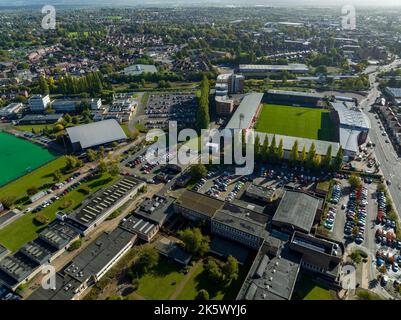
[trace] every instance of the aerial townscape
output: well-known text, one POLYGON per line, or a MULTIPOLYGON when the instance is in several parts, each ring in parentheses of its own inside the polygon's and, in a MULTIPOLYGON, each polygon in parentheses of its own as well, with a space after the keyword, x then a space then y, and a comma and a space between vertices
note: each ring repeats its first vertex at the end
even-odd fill
POLYGON ((113 4, 100 1, 49 1, 47 7, 36 1, 5 1, 0 1, 0 300, 136 300, 139 305, 141 300, 223 300, 232 301, 279 300, 401 300, 401 4, 383 7, 327 5, 322 0, 303 6, 300 0, 289 4, 215 1, 117 1, 113 4))

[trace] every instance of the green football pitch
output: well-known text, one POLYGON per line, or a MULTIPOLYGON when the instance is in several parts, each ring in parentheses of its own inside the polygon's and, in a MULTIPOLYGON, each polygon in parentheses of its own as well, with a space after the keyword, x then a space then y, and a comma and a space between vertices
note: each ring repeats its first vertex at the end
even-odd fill
POLYGON ((262 107, 256 127, 256 131, 282 135, 329 141, 335 141, 335 127, 330 118, 330 113, 328 110, 317 108, 310 108, 267 104, 262 107))
POLYGON ((44 164, 56 158, 55 156, 51 154, 48 150, 41 147, 30 142, 5 133, 0 133, 0 186, 5 184, 13 180, 30 172, 44 164))

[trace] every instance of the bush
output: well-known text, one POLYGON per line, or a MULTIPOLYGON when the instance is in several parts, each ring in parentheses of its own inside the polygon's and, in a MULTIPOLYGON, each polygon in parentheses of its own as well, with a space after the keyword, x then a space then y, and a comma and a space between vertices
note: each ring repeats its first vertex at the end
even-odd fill
POLYGON ((15 203, 16 197, 12 196, 2 196, 4 197, 0 197, 0 201, 6 209, 11 209, 12 205, 15 203))
POLYGON ((71 199, 65 201, 60 205, 60 209, 65 209, 71 207, 74 203, 75 202, 71 199))
POLYGON ((75 241, 69 246, 68 250, 71 251, 77 250, 77 249, 81 247, 82 243, 82 241, 83 240, 79 239, 75 241))
POLYGON ((34 219, 37 223, 42 224, 47 224, 49 222, 49 218, 47 218, 43 213, 40 213, 36 214, 36 215, 34 219))

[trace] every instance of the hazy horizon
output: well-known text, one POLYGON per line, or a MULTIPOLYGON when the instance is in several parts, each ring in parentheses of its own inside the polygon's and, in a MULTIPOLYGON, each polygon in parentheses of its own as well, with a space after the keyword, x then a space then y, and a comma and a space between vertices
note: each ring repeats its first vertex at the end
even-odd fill
POLYGON ((401 0, 383 0, 378 3, 377 0, 141 0, 84 0, 4 0, 0 0, 0 6, 30 6, 37 6, 49 4, 54 5, 72 6, 75 5, 106 6, 172 6, 176 5, 183 6, 203 5, 208 6, 216 5, 227 6, 231 5, 252 6, 260 5, 283 6, 315 6, 319 7, 326 6, 339 6, 347 4, 351 4, 356 6, 387 7, 401 6, 401 0))

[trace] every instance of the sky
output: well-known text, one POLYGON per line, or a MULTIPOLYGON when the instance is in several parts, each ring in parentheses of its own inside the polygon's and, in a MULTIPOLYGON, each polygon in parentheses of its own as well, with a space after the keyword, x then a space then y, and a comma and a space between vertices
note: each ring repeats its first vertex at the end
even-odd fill
POLYGON ((202 4, 209 5, 211 4, 216 5, 220 4, 225 5, 233 4, 238 5, 263 5, 286 6, 298 6, 302 5, 313 6, 335 6, 347 4, 352 4, 358 6, 401 6, 401 0, 319 0, 0 0, 0 5, 5 6, 26 6, 51 4, 55 5, 59 4, 70 5, 78 4, 99 5, 170 5, 177 4, 181 5, 202 4))

